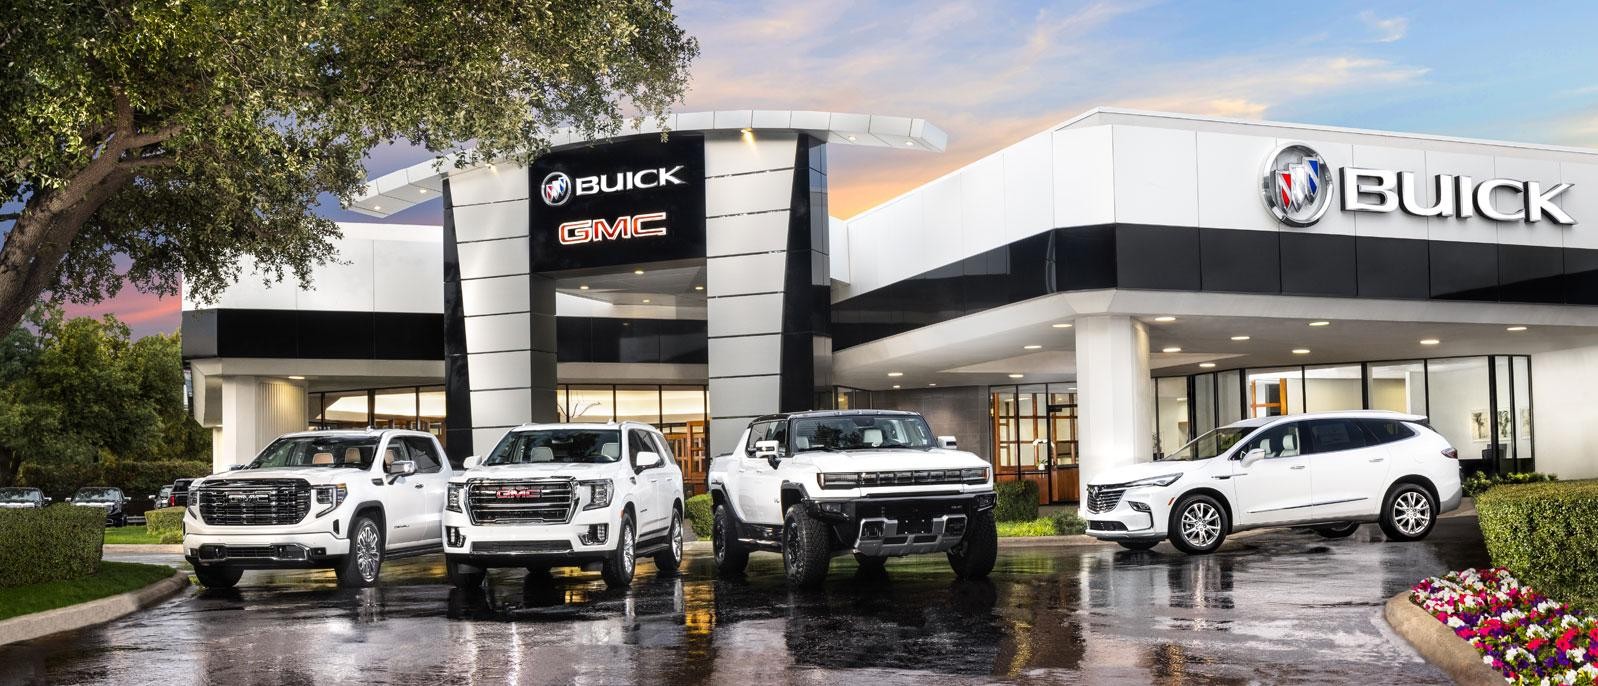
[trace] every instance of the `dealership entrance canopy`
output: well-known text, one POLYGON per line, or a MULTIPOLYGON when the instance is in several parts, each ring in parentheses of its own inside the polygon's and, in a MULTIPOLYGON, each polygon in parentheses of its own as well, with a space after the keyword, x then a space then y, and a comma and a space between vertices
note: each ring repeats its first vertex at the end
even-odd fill
POLYGON ((341 264, 326 266, 309 292, 247 278, 209 305, 184 300, 184 349, 194 374, 195 416, 218 431, 217 465, 238 463, 283 430, 367 424, 419 426, 439 432, 453 458, 489 451, 507 427, 529 421, 638 419, 663 425, 693 480, 710 455, 731 451, 749 417, 825 406, 912 409, 994 462, 1001 479, 1036 480, 1045 500, 1074 501, 1083 478, 1105 466, 1148 460, 1215 426, 1246 417, 1362 407, 1426 414, 1474 470, 1547 470, 1569 477, 1598 475, 1598 409, 1584 397, 1598 379, 1598 154, 1588 150, 1099 108, 1047 129, 845 221, 827 216, 828 145, 871 145, 919 155, 944 149, 945 134, 922 119, 795 111, 733 111, 672 115, 664 125, 594 142, 557 132, 554 149, 528 166, 503 163, 456 169, 445 159, 376 178, 352 209, 378 217, 441 198, 443 227, 346 224, 341 264))

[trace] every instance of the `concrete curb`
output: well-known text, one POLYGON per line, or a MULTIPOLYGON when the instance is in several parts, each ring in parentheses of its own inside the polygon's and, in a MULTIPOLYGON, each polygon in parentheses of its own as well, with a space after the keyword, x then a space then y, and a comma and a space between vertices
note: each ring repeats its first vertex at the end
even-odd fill
POLYGON ((1386 602, 1383 613, 1388 624, 1414 648, 1426 661, 1443 671, 1458 684, 1469 686, 1502 686, 1506 681, 1502 675, 1482 662, 1482 655, 1472 645, 1457 636, 1444 625, 1410 600, 1409 591, 1394 596, 1386 602))
POLYGON ((184 550, 181 544, 104 544, 102 547, 103 553, 143 553, 152 554, 171 553, 182 554, 184 550))
POLYGON ((155 604, 179 592, 189 584, 188 573, 175 570, 172 575, 142 588, 116 595, 70 606, 24 615, 0 621, 0 645, 29 640, 61 632, 74 630, 114 620, 155 604))

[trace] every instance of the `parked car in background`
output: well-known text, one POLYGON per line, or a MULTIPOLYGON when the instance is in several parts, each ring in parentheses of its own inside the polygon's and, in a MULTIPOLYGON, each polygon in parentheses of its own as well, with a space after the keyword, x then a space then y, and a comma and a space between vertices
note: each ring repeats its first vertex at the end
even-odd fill
POLYGON ((39 488, 19 487, 0 488, 0 509, 19 509, 42 508, 50 501, 39 488))
POLYGON ((98 507, 106 510, 106 527, 121 527, 127 525, 127 515, 125 508, 127 500, 120 488, 112 487, 81 487, 66 502, 80 506, 98 507))
POLYGON ((157 494, 149 496, 153 508, 167 507, 170 500, 173 489, 173 485, 167 485, 161 487, 157 494))
POLYGON ((192 483, 198 479, 193 478, 181 478, 174 481, 172 485, 168 487, 166 499, 166 504, 162 507, 186 507, 188 503, 188 491, 192 483))
POLYGON ((246 569, 331 567, 344 586, 374 586, 385 559, 438 552, 442 536, 440 520, 451 469, 437 440, 430 434, 414 430, 358 430, 291 433, 274 440, 250 463, 238 469, 200 479, 189 485, 184 520, 183 550, 201 584, 211 588, 233 587, 246 569))
POLYGON ((1286 526, 1307 527, 1330 539, 1351 535, 1362 522, 1377 522, 1389 540, 1412 541, 1426 537, 1440 514, 1459 508, 1462 495, 1457 451, 1420 416, 1380 411, 1348 411, 1246 419, 1209 432, 1161 460, 1103 470, 1090 479, 1080 509, 1090 535, 1136 550, 1148 549, 1167 539, 1180 551, 1199 555, 1217 550, 1231 532, 1254 528, 1286 526))
POLYGON ((646 423, 624 422, 617 424, 528 424, 510 430, 484 459, 468 458, 467 471, 451 479, 444 515, 444 541, 447 571, 454 586, 475 589, 482 584, 489 568, 524 567, 536 574, 558 566, 597 567, 609 587, 625 587, 632 581, 637 556, 652 556, 659 571, 675 571, 682 561, 684 512, 682 474, 661 432, 646 423))

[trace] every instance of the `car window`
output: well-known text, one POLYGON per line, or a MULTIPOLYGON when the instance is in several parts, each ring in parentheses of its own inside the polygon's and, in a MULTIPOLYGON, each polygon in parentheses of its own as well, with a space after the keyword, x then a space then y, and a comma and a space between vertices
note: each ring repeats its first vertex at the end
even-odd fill
POLYGON ((1385 444, 1405 439, 1415 435, 1415 431, 1401 422, 1394 420, 1361 420, 1359 422, 1376 444, 1385 444))
POLYGON ((665 463, 676 465, 676 460, 668 441, 661 435, 652 435, 653 440, 657 446, 657 450, 665 463))
POLYGON ((632 429, 628 431, 628 458, 630 463, 635 463, 637 454, 641 452, 658 452, 658 448, 647 432, 639 429, 632 429))
POLYGON ((1263 449, 1266 458, 1293 457, 1302 454, 1299 426, 1299 422, 1290 422, 1269 428, 1250 441, 1239 454, 1244 454, 1255 449, 1263 449))
POLYGON ((750 429, 748 440, 746 446, 746 452, 748 456, 754 457, 756 443, 760 441, 766 440, 776 422, 761 422, 752 425, 750 429))
POLYGON ((1349 419, 1327 419, 1304 422, 1310 449, 1314 453, 1327 453, 1359 449, 1367 446, 1369 441, 1357 422, 1349 419))
POLYGON ((437 453, 433 441, 426 438, 415 436, 408 436, 403 438, 411 457, 416 463, 417 473, 438 473, 441 469, 441 460, 437 453))
MULTIPOLYGON (((393 463, 411 459, 403 441, 398 438, 389 441, 384 448, 382 455, 382 469, 386 472, 393 463)), ((418 470, 420 466, 418 463, 418 470)))

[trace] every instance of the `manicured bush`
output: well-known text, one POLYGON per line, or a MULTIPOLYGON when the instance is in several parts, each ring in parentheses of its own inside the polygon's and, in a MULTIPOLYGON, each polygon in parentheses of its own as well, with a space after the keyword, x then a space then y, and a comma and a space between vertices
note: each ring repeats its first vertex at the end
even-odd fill
POLYGON ((1023 480, 1011 482, 1000 482, 995 485, 997 500, 995 511, 995 519, 999 521, 1030 521, 1038 518, 1039 506, 1039 493, 1037 484, 1031 481, 1023 480))
POLYGON ((6 547, 0 555, 0 587, 12 587, 61 580, 75 579, 94 574, 99 568, 104 532, 105 512, 101 508, 56 505, 40 509, 0 509, 0 544, 6 547))
POLYGON ((1518 577, 1551 596, 1598 610, 1598 534, 1598 480, 1495 486, 1476 500, 1478 518, 1489 555, 1496 566, 1508 568, 1518 577))
POLYGON ((1086 522, 1073 510, 1061 510, 1048 515, 1054 524, 1055 534, 1060 535, 1076 535, 1086 533, 1086 522))
POLYGON ((1554 475, 1533 472, 1523 473, 1512 473, 1490 476, 1482 472, 1476 472, 1465 479, 1462 483, 1463 494, 1467 497, 1477 497, 1496 485, 1535 483, 1557 481, 1558 477, 1554 475))
POLYGON ((146 530, 152 536, 158 537, 162 543, 180 543, 183 532, 183 526, 182 521, 185 508, 177 507, 153 509, 146 513, 146 530))
POLYGON ((685 502, 685 516, 698 539, 708 539, 712 534, 713 505, 711 496, 707 494, 701 494, 688 498, 685 502))

